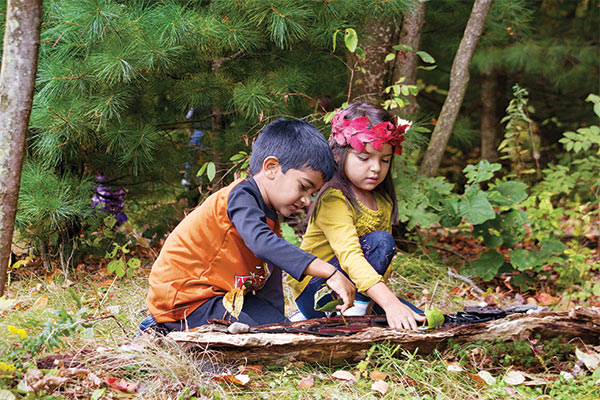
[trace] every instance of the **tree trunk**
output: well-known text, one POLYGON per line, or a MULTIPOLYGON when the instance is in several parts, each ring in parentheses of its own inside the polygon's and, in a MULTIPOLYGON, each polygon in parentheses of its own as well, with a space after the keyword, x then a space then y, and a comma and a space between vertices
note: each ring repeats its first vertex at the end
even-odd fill
MULTIPOLYGON (((225 361, 232 362, 243 360, 249 363, 262 363, 285 364, 292 361, 319 362, 334 364, 346 362, 356 362, 364 359, 373 343, 384 342, 394 343, 411 352, 417 351, 421 354, 431 353, 434 349, 443 350, 450 339, 458 343, 470 343, 500 339, 506 341, 514 341, 520 338, 531 338, 538 335, 544 340, 560 337, 565 341, 570 341, 596 345, 600 343, 600 311, 592 308, 579 307, 572 311, 554 312, 547 312, 536 314, 513 314, 501 319, 423 332, 375 327, 370 327, 357 333, 345 336, 322 336, 306 333, 252 333, 230 334, 226 332, 208 331, 213 326, 205 326, 189 332, 171 332, 168 337, 181 344, 200 349, 201 351, 212 350, 219 353, 225 361)), ((319 320, 310 320, 279 325, 288 328, 319 320)), ((347 322, 352 325, 353 321, 365 317, 346 317, 347 322)), ((263 327, 273 327, 274 323, 263 327)))
MULTIPOLYGON (((385 62, 385 58, 388 53, 392 51, 391 47, 395 34, 395 24, 391 21, 383 21, 373 18, 365 28, 365 39, 361 40, 360 44, 366 55, 366 59, 362 60, 358 59, 358 67, 364 69, 364 73, 359 71, 355 71, 351 82, 350 101, 363 101, 378 104, 382 102, 384 90, 389 85, 391 76, 390 64, 385 62)), ((349 54, 350 66, 357 57, 353 54, 349 54)))
POLYGON ((0 77, 0 297, 4 294, 15 219, 16 214, 26 134, 31 111, 39 45, 42 14, 42 0, 8 0, 0 77))
POLYGON ((481 159, 486 160, 490 162, 494 162, 498 160, 498 155, 496 143, 500 135, 500 120, 497 114, 497 107, 496 98, 498 90, 497 74, 493 73, 486 73, 481 75, 481 102, 482 106, 481 113, 481 159))
MULTIPOLYGON (((401 44, 410 46, 414 51, 399 51, 397 55, 393 74, 392 83, 397 82, 401 77, 405 77, 404 84, 414 85, 416 83, 417 65, 418 57, 415 52, 419 50, 422 36, 422 30, 425 18, 427 3, 421 1, 420 5, 404 17, 399 42, 401 44)), ((402 111, 412 115, 418 107, 415 96, 410 95, 407 97, 411 103, 404 107, 402 111)))
POLYGON ((473 8, 462 39, 452 65, 451 71, 449 92, 441 111, 420 169, 419 173, 426 176, 433 176, 437 171, 453 128, 457 116, 460 110, 469 80, 469 67, 473 54, 481 36, 489 10, 493 0, 475 0, 473 8))

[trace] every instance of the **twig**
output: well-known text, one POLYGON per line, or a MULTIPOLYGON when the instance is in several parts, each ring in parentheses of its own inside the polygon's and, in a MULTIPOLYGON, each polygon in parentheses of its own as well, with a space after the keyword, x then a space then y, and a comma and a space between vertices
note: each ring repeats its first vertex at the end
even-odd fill
POLYGON ((472 280, 459 274, 454 272, 449 268, 448 271, 448 276, 454 278, 461 280, 470 285, 477 294, 482 295, 483 295, 484 291, 477 286, 472 280))
POLYGON ((427 308, 431 308, 439 283, 439 280, 437 280, 432 293, 429 303, 427 307, 427 308))

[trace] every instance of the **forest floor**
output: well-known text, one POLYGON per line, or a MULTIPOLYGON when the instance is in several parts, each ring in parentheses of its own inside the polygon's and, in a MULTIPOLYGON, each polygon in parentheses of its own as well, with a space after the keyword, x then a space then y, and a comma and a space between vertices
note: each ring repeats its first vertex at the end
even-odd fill
MULTIPOLYGON (((118 398, 169 399, 543 399, 600 399, 600 348, 573 342, 529 338, 514 342, 479 342, 459 345, 451 344, 445 349, 422 357, 391 344, 379 343, 372 346, 366 359, 358 363, 341 364, 291 362, 285 365, 247 365, 242 359, 234 365, 219 364, 218 355, 208 351, 187 352, 168 338, 144 335, 133 340, 137 325, 146 314, 145 300, 151 255, 138 249, 136 254, 143 260, 143 267, 135 270, 131 277, 118 278, 106 272, 106 262, 81 264, 65 278, 60 269, 49 273, 34 262, 11 272, 7 295, 0 300, 0 399, 103 399, 118 398)), ((435 246, 412 248, 410 253, 400 253, 394 260, 390 284, 394 290, 421 308, 430 301, 447 314, 462 310, 465 306, 483 304, 505 307, 517 304, 536 304, 554 311, 567 310, 575 306, 600 307, 600 296, 588 292, 583 281, 568 290, 553 285, 552 274, 527 292, 521 292, 504 277, 487 282, 465 280, 456 274, 461 264, 474 257, 479 249, 469 238, 435 237, 435 246)), ((600 271, 593 267, 585 280, 600 282, 600 271)), ((597 266, 600 252, 596 249, 590 262, 597 266)), ((287 303, 288 312, 293 311, 292 301, 287 303)))

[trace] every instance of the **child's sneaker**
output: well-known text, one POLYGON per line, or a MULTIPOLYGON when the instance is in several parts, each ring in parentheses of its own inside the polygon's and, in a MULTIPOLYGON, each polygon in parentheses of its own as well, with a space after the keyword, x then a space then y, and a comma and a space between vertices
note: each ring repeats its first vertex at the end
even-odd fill
POLYGON ((297 311, 289 317, 288 320, 291 322, 305 321, 306 319, 306 317, 299 311, 297 311))
POLYGON ((367 310, 369 303, 368 301, 364 302, 365 301, 359 301, 355 300, 354 302, 354 306, 350 308, 343 312, 344 317, 345 316, 361 316, 366 315, 367 310))

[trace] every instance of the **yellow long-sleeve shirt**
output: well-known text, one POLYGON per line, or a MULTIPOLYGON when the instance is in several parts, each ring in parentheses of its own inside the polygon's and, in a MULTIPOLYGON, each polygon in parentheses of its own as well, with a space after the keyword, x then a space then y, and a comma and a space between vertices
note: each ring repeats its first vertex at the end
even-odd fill
MULTIPOLYGON (((359 238, 371 232, 380 230, 391 233, 391 224, 392 204, 385 197, 375 194, 377 210, 371 210, 359 202, 360 212, 351 207, 345 197, 340 190, 332 188, 326 191, 320 199, 313 218, 310 222, 302 241, 301 248, 323 260, 328 261, 337 256, 341 266, 355 284, 359 292, 364 292, 383 279, 371 266, 365 258, 359 242, 359 238)), ((308 283, 311 277, 307 276, 300 282, 290 277, 287 280, 296 298, 300 295, 308 283)))

